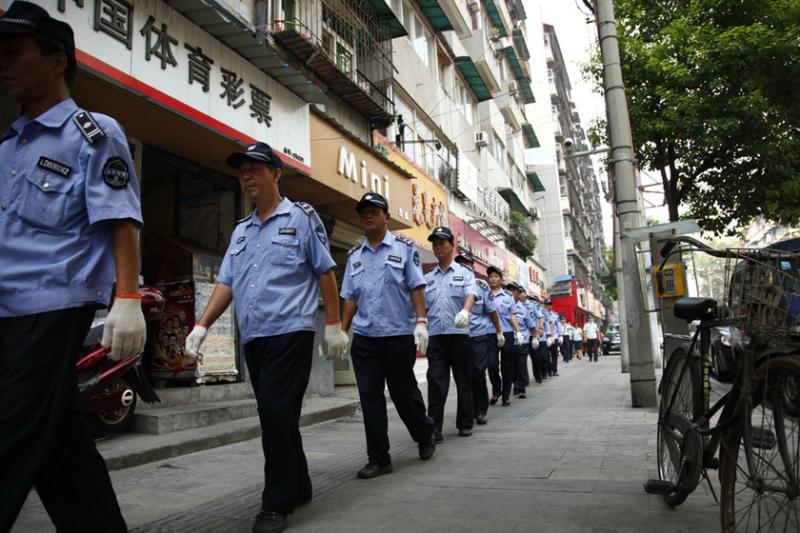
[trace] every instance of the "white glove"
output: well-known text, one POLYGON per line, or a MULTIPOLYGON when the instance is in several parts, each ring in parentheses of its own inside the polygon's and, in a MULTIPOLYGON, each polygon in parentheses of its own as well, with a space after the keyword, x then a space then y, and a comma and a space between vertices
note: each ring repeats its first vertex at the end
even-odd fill
POLYGON ((524 345, 524 337, 522 332, 517 331, 515 334, 516 344, 520 346, 524 345))
POLYGON ((469 312, 465 309, 463 309, 457 313, 454 319, 454 326, 457 328, 463 328, 469 325, 469 312))
POLYGON ((546 341, 546 345, 548 348, 553 346, 553 345, 555 341, 554 337, 551 335, 547 337, 546 341))
POLYGON ((556 341, 560 346, 562 343, 562 337, 557 337, 556 340, 556 341))
POLYGON ((324 335, 324 342, 327 346, 326 353, 326 359, 330 361, 343 359, 348 347, 349 339, 346 333, 341 328, 341 323, 337 322, 338 323, 327 325, 325 326, 324 335))
POLYGON ((146 326, 143 313, 141 309, 141 300, 137 298, 116 298, 106 318, 101 343, 103 347, 112 347, 108 357, 116 362, 140 353, 144 350, 146 339, 146 326))
POLYGON ((427 325, 427 319, 424 322, 418 321, 413 334, 416 346, 418 351, 424 354, 426 353, 429 341, 427 325))
POLYGON ((532 337, 531 342, 531 347, 533 350, 537 350, 539 347, 539 341, 536 337, 532 337))
POLYGON ((196 359, 201 364, 204 356, 199 352, 200 347, 207 335, 207 328, 197 325, 196 324, 185 341, 186 348, 184 353, 196 359))
POLYGON ((505 345, 505 338, 504 334, 501 332, 496 334, 497 342, 498 347, 501 348, 505 345))

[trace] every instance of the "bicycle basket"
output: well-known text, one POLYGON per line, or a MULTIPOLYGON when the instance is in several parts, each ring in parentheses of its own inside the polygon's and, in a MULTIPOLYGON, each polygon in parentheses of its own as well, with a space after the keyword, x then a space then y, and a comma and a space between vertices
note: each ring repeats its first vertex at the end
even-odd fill
POLYGON ((773 337, 800 335, 800 255, 772 250, 730 249, 726 264, 726 299, 728 306, 726 320, 750 333, 773 337))

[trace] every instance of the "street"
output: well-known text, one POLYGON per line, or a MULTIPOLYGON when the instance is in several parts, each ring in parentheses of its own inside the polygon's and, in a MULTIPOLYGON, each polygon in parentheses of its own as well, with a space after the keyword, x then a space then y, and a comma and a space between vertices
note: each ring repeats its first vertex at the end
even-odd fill
MULTIPOLYGON (((303 428, 303 435, 315 490, 313 502, 295 512, 288 522, 289 532, 439 532, 446 528, 457 531, 549 532, 568 533, 679 532, 709 532, 718 530, 718 507, 704 484, 675 512, 667 507, 659 496, 646 495, 641 487, 647 478, 655 476, 656 409, 630 409, 629 377, 619 372, 619 356, 604 356, 598 364, 582 360, 560 365, 561 375, 529 388, 528 399, 512 399, 511 407, 492 406, 487 426, 476 426, 473 437, 459 438, 454 427, 455 392, 451 386, 444 431, 445 439, 430 462, 419 461, 416 448, 396 414, 390 408, 390 432, 395 472, 369 481, 356 480, 355 472, 366 463, 363 429, 359 415, 303 428)), ((260 440, 249 441, 110 473, 129 527, 135 532, 249 532, 258 509, 262 481, 260 440)), ((37 498, 31 494, 13 533, 54 531, 37 498)))

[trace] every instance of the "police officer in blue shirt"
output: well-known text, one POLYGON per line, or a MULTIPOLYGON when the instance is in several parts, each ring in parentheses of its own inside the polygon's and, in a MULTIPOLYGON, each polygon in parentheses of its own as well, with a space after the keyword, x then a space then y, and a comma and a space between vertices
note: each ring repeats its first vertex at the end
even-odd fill
POLYGON ((354 334, 350 351, 363 413, 367 444, 368 464, 356 473, 359 479, 368 479, 391 472, 393 468, 389 448, 387 411, 384 392, 386 385, 398 413, 418 447, 420 459, 431 459, 435 449, 433 420, 426 415, 424 402, 413 371, 417 350, 426 353, 428 342, 427 317, 420 257, 412 241, 388 232, 389 208, 386 198, 376 193, 366 193, 355 207, 366 233, 366 240, 350 250, 340 296, 345 299, 343 309, 343 327, 346 332, 352 324, 354 334))
MULTIPOLYGON (((505 340, 500 324, 496 306, 490 286, 485 280, 475 278, 477 293, 470 315, 470 349, 472 364, 472 385, 475 421, 479 426, 487 423, 487 413, 489 405, 489 396, 486 381, 486 372, 491 353, 496 360, 499 347, 504 346, 505 340)), ((454 260, 472 271, 474 259, 470 253, 462 253, 454 260)))
POLYGON ((438 265, 425 274, 425 299, 427 307, 429 340, 427 355, 429 367, 427 372, 428 390, 428 413, 435 423, 435 441, 441 443, 444 409, 449 389, 451 367, 457 391, 457 403, 456 425, 459 436, 467 437, 472 434, 474 410, 472 393, 469 326, 470 316, 478 291, 472 271, 453 261, 454 237, 450 228, 440 226, 435 228, 428 239, 432 244, 433 253, 438 260, 438 265))
POLYGON ((517 320, 520 326, 523 338, 523 342, 516 346, 517 351, 515 365, 514 393, 518 398, 522 399, 526 398, 526 388, 529 383, 529 376, 527 367, 527 363, 530 347, 530 339, 536 334, 535 329, 536 324, 526 303, 526 289, 520 284, 514 283, 514 294, 517 305, 517 320))
POLYGON ((544 303, 544 317, 545 323, 546 345, 549 357, 547 371, 548 376, 558 376, 557 367, 559 351, 559 345, 561 341, 563 333, 560 321, 559 315, 552 310, 552 300, 546 299, 544 303))
POLYGON ((500 323, 505 339, 503 346, 499 346, 500 352, 500 376, 497 375, 497 354, 492 358, 490 353, 489 369, 490 379, 492 381, 493 393, 490 404, 494 405, 502 395, 502 406, 509 406, 514 378, 516 361, 516 351, 513 346, 522 344, 523 340, 520 326, 516 317, 517 306, 514 297, 509 290, 504 289, 502 285, 503 279, 503 271, 491 265, 487 270, 489 283, 497 306, 500 323))
POLYGON ((75 363, 97 308, 108 306, 116 277, 116 295, 106 321, 101 344, 111 347, 109 358, 119 360, 141 353, 145 343, 145 325, 138 292, 138 232, 142 224, 139 194, 125 134, 115 119, 79 109, 68 91, 77 70, 73 30, 35 4, 20 1, 12 3, 0 20, 0 90, 21 106, 21 115, 0 138, 0 532, 10 530, 31 488, 35 487, 58 531, 120 532, 127 531, 103 459, 97 451, 81 407, 76 386, 75 363))
POLYGON ((530 348, 530 356, 533 376, 536 382, 540 384, 546 377, 546 359, 548 355, 545 344, 546 339, 544 325, 544 315, 540 306, 540 297, 533 295, 528 299, 526 304, 536 324, 535 331, 535 335, 531 335, 530 348))
POLYGON ((257 515, 253 532, 280 532, 285 527, 287 515, 312 498, 312 487, 299 429, 302 402, 310 377, 319 291, 322 296, 326 320, 324 339, 329 359, 340 358, 346 350, 348 339, 341 329, 336 281, 326 231, 319 217, 309 204, 292 202, 280 195, 279 186, 283 163, 268 144, 258 142, 229 156, 225 162, 237 172, 245 196, 256 208, 236 225, 218 275, 216 285, 205 309, 186 341, 186 351, 196 358, 209 328, 231 303, 235 304, 238 324, 252 386, 255 392, 262 431, 265 483, 262 495, 262 510, 257 515))

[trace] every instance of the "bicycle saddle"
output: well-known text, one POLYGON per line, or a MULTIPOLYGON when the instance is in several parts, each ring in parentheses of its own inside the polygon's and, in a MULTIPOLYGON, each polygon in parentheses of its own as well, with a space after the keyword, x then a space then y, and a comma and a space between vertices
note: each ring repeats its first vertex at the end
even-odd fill
POLYGON ((711 318, 716 316, 717 305, 717 301, 711 298, 697 297, 683 297, 675 302, 673 310, 675 317, 686 320, 688 322, 695 320, 701 320, 705 318, 711 318))

